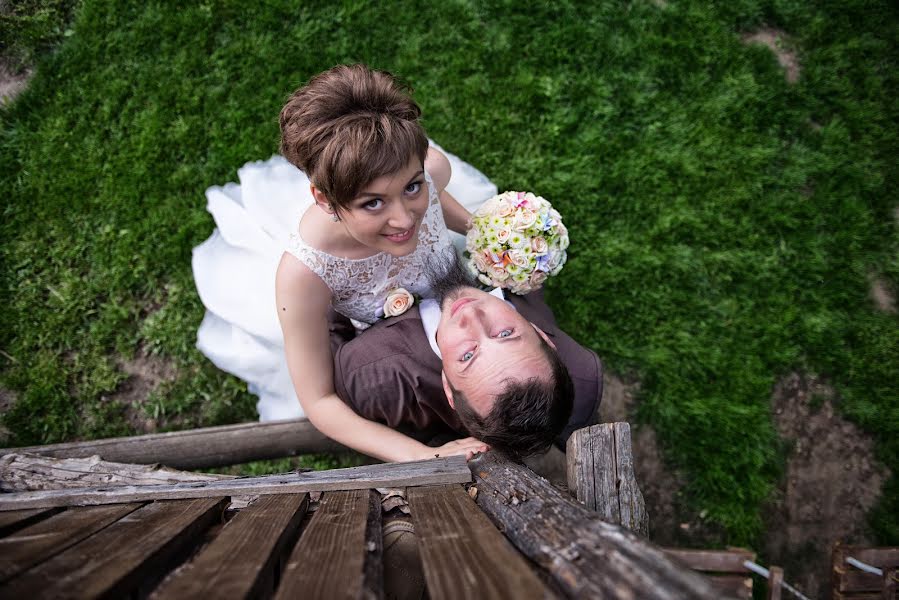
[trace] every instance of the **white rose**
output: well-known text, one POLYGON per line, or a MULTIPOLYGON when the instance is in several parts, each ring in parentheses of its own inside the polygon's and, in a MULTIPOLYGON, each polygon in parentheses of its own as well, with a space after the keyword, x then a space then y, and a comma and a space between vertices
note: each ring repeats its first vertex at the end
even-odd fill
POLYGON ((409 309, 414 303, 414 298, 405 288, 397 288, 389 293, 383 307, 384 311, 385 317, 389 317, 401 315, 409 309))
POLYGON ((568 235, 564 234, 560 236, 559 241, 559 246, 561 250, 566 250, 569 246, 570 241, 568 235))
POLYGON ((512 233, 511 229, 504 227, 497 230, 497 238, 500 243, 504 243, 508 240, 512 233))
POLYGON ((494 214, 499 217, 506 217, 512 214, 514 209, 513 205, 508 202, 504 200, 500 200, 497 204, 494 214))
POLYGON ((537 213, 531 210, 524 208, 518 210, 518 212, 515 217, 515 230, 523 231, 529 228, 535 224, 537 219, 537 213))
POLYGON ((489 266, 492 262, 487 255, 483 252, 478 252, 477 254, 473 255, 474 263, 477 269, 481 272, 486 272, 489 266))
POLYGON ((538 254, 542 254, 546 253, 548 249, 548 245, 546 241, 543 237, 536 237, 531 240, 531 248, 534 252, 538 254))

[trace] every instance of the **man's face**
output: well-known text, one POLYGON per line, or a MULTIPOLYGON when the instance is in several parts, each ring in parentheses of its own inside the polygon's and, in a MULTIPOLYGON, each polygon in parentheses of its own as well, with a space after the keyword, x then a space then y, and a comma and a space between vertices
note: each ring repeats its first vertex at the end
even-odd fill
POLYGON ((436 336, 436 340, 442 355, 444 386, 449 402, 454 405, 449 385, 463 393, 474 410, 481 416, 488 414, 497 395, 504 389, 506 379, 523 380, 547 374, 550 366, 539 341, 541 336, 551 344, 545 334, 533 325, 504 300, 471 287, 461 287, 448 294, 443 300, 441 317, 436 336))

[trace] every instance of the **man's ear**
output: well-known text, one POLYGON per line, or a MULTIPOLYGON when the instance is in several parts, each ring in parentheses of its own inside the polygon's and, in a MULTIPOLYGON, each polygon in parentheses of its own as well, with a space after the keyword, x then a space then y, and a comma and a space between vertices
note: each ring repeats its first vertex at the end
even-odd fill
POLYGON ((449 404, 453 410, 455 410, 454 401, 451 387, 449 383, 444 371, 441 371, 441 375, 443 388, 449 404))
POLYGON ((533 327, 537 332, 551 348, 556 349, 556 346, 546 333, 535 324, 531 323, 533 327))
POLYGON ((310 184, 310 190, 315 201, 319 208, 330 214, 334 214, 334 207, 324 194, 314 184, 310 184))

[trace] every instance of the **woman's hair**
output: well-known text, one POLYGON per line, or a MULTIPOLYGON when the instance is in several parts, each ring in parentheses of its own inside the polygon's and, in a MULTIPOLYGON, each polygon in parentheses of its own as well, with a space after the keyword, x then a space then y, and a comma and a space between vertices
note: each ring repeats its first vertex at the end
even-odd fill
POLYGON ((281 153, 293 164, 304 171, 312 182, 335 207, 346 207, 372 180, 404 169, 413 157, 424 161, 428 146, 428 140, 419 122, 420 109, 410 96, 411 90, 397 81, 392 74, 356 64, 336 66, 314 77, 304 86, 294 92, 280 113, 281 153))

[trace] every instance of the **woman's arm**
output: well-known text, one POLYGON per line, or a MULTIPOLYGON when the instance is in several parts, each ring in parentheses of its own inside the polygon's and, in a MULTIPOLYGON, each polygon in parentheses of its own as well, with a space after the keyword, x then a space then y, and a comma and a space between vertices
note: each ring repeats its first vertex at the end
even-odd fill
POLYGON ((285 254, 280 263, 276 278, 276 296, 278 312, 284 336, 287 363, 298 397, 307 417, 319 431, 338 442, 357 451, 388 462, 408 461, 456 454, 470 455, 486 446, 473 438, 438 448, 431 448, 386 426, 360 417, 335 394, 333 383, 333 368, 326 315, 330 300, 330 291, 318 277, 291 255, 285 254))
POLYGON ((425 169, 431 176, 438 193, 446 224, 449 229, 458 233, 465 235, 470 226, 471 214, 445 189, 451 177, 451 166, 445 154, 430 146, 425 162, 425 169))

